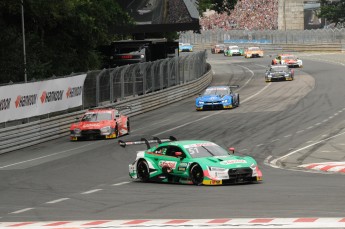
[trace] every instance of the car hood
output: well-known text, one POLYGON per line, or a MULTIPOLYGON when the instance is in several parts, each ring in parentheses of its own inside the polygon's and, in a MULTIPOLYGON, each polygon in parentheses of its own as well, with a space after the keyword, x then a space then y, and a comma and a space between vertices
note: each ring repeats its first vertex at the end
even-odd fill
POLYGON ((200 100, 205 102, 205 101, 209 102, 218 101, 224 98, 225 97, 222 97, 218 95, 205 95, 201 97, 200 96, 200 100))
POLYGON ((106 126, 112 126, 113 122, 112 120, 102 120, 104 121, 95 122, 91 122, 85 121, 74 124, 72 124, 71 129, 78 128, 82 130, 97 129, 99 129, 106 126))
POLYGON ((230 155, 229 156, 215 157, 196 158, 195 160, 202 164, 206 166, 220 167, 225 168, 237 168, 250 167, 253 163, 256 164, 255 160, 252 158, 247 156, 245 157, 230 155))
POLYGON ((297 60, 293 59, 287 59, 283 61, 286 63, 297 63, 297 60))
POLYGON ((290 73, 285 71, 281 71, 279 72, 269 72, 270 75, 277 76, 288 74, 290 73))

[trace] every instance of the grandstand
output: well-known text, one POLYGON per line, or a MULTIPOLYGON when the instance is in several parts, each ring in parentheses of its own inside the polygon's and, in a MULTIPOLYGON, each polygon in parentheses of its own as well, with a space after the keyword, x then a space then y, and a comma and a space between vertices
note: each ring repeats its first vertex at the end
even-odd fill
POLYGON ((201 30, 209 30, 217 28, 225 30, 257 30, 278 29, 278 0, 239 0, 232 11, 219 14, 215 12, 212 14, 204 15, 200 20, 201 30))

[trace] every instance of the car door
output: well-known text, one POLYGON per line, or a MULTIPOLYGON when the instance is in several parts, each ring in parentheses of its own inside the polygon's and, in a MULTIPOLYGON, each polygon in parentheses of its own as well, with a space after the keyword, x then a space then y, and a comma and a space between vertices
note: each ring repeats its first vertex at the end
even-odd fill
POLYGON ((127 133, 127 121, 126 116, 122 115, 119 111, 116 110, 114 113, 117 126, 119 134, 119 135, 123 135, 127 133))
POLYGON ((181 148, 177 146, 162 146, 164 147, 160 147, 156 150, 159 154, 163 154, 161 156, 154 158, 157 163, 158 167, 160 167, 161 168, 163 173, 166 174, 172 175, 176 175, 184 173, 180 168, 181 163, 185 157, 185 155, 181 148), (176 151, 181 153, 181 155, 176 155, 176 151))

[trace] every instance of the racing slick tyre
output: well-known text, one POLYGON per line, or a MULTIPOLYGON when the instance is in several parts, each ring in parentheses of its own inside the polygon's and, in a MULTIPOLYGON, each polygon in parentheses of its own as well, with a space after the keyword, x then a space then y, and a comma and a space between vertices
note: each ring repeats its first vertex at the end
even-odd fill
POLYGON ((116 136, 117 139, 119 137, 119 133, 117 125, 116 126, 114 132, 116 136))
POLYGON ((237 97, 236 107, 239 107, 240 105, 240 96, 238 94, 237 97))
POLYGON ((146 161, 144 160, 142 160, 138 162, 137 167, 137 175, 139 179, 143 182, 148 182, 149 180, 150 175, 149 174, 149 167, 146 161))
POLYGON ((191 180, 194 185, 202 185, 204 177, 203 171, 199 164, 193 164, 191 168, 190 169, 190 178, 191 180))
POLYGON ((130 134, 130 122, 128 118, 127 123, 127 134, 130 134))

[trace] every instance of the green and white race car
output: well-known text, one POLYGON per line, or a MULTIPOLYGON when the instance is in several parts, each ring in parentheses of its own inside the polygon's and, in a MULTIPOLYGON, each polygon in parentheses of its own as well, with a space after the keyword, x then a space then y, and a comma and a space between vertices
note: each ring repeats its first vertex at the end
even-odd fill
POLYGON ((129 174, 131 178, 145 182, 155 181, 157 182, 202 185, 220 185, 258 182, 262 181, 262 173, 259 168, 256 161, 252 157, 246 156, 243 157, 234 155, 234 148, 230 148, 229 152, 213 142, 201 140, 190 140, 178 141, 172 136, 168 139, 164 139, 154 138, 153 140, 141 139, 140 141, 128 142, 120 140, 119 144, 124 147, 128 145, 146 144, 148 149, 144 151, 139 151, 135 161, 129 165, 129 174), (157 143, 159 145, 151 147, 149 143, 157 143))
POLYGON ((238 47, 239 46, 228 46, 224 51, 224 56, 242 56, 244 55, 244 51, 243 49, 238 47))

